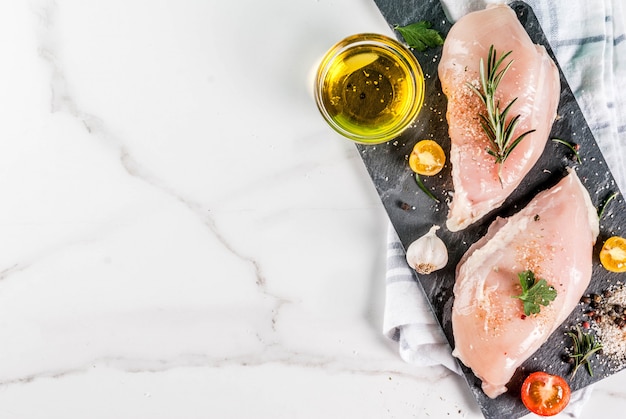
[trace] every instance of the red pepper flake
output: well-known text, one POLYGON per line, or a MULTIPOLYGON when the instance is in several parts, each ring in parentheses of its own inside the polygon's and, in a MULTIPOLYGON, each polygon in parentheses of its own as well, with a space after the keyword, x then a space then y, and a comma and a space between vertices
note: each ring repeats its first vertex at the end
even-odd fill
POLYGON ((589 329, 590 327, 590 325, 588 321, 584 321, 582 324, 582 327, 585 329, 589 329))
POLYGON ((525 320, 527 316, 524 314, 522 314, 520 318, 523 320, 525 320))

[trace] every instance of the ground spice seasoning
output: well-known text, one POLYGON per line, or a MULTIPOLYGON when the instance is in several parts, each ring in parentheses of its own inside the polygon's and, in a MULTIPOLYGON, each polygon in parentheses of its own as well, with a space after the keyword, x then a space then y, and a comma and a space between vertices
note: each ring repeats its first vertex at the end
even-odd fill
POLYGON ((585 313, 587 325, 596 335, 603 347, 602 352, 606 365, 610 370, 617 371, 626 367, 626 285, 619 283, 604 291, 602 294, 593 294, 584 296, 580 301, 584 304, 589 306, 585 313))

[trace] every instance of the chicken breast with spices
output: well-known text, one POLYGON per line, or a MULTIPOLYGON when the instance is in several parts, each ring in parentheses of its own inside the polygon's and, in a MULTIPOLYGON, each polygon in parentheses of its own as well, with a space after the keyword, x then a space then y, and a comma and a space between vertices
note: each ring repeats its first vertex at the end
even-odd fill
POLYGON ((501 4, 467 14, 454 24, 446 38, 438 71, 444 93, 448 100, 446 117, 448 122, 451 141, 450 159, 452 166, 454 194, 448 214, 447 227, 450 231, 462 230, 501 205, 536 163, 543 151, 556 116, 560 95, 560 82, 558 69, 543 46, 534 45, 510 6, 501 4), (501 112, 516 98, 503 122, 508 123, 519 114, 518 124, 512 132, 510 145, 523 133, 534 130, 516 145, 502 163, 486 150, 493 148, 481 123, 480 115, 487 115, 487 108, 477 93, 468 84, 482 92, 479 70, 481 58, 487 70, 489 51, 492 46, 498 59, 504 54, 511 51, 497 70, 503 70, 510 61, 512 65, 506 70, 493 95, 494 103, 501 112))
POLYGON ((590 282, 592 271, 592 259, 593 247, 599 232, 598 216, 586 189, 580 181, 575 171, 571 170, 555 187, 539 193, 523 210, 508 218, 495 220, 484 237, 470 247, 457 266, 452 314, 452 322, 455 348, 453 354, 468 367, 482 380, 482 390, 493 399, 507 390, 506 386, 517 368, 537 350, 574 309, 590 282), (556 290, 556 298, 541 308, 537 314, 525 314, 523 301, 515 297, 523 293, 518 274, 531 270, 537 279, 543 279, 556 290))

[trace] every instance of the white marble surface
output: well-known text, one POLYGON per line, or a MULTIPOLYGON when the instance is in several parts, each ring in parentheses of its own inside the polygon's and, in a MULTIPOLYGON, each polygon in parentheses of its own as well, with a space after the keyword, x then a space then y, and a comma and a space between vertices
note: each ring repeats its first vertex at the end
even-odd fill
MULTIPOLYGON (((310 93, 310 76, 319 57, 337 40, 360 31, 391 32, 371 0, 280 0, 235 2, 211 0, 1 0, 0 5, 0 319, 0 418, 478 418, 481 413, 462 380, 441 367, 417 368, 403 363, 381 332, 384 292, 385 213, 354 146, 331 132, 320 117, 310 93)), ((599 383, 582 417, 605 417, 626 406, 626 376, 624 372, 599 383)))

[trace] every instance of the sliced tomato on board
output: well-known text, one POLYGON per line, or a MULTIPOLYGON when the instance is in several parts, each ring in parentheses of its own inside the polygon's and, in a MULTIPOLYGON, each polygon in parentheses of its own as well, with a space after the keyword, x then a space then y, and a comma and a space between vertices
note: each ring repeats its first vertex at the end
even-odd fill
POLYGON ((525 379, 521 389, 521 399, 525 406, 532 412, 541 416, 552 416, 557 414, 563 410, 569 403, 571 392, 569 385, 562 377, 539 371, 531 374, 525 379))

